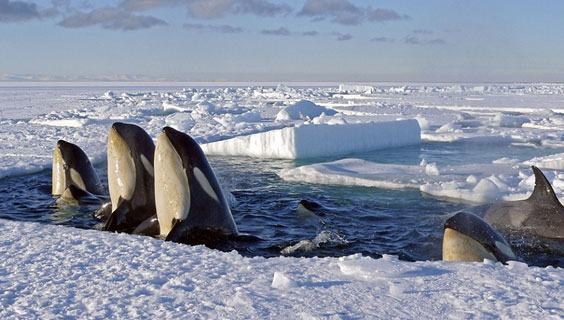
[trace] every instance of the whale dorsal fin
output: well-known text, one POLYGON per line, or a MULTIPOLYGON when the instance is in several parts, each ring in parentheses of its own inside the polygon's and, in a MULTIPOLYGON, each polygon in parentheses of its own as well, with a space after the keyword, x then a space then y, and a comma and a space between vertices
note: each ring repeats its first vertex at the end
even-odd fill
POLYGON ((532 195, 526 200, 533 200, 544 204, 548 204, 552 203, 562 207, 562 206, 555 193, 550 183, 543 173, 535 166, 531 166, 535 176, 535 186, 532 195))

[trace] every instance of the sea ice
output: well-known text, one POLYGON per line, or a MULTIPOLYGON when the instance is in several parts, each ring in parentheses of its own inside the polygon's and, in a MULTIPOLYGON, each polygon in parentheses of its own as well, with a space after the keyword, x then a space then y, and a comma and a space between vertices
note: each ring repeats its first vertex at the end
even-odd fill
POLYGON ((215 155, 248 156, 252 157, 294 159, 344 154, 411 145, 420 144, 420 129, 416 120, 401 120, 399 121, 365 123, 355 124, 333 125, 322 124, 314 125, 304 125, 269 131, 246 136, 241 136, 226 140, 205 144, 201 147, 207 155, 215 155))
MULTIPOLYGON (((440 175, 426 175, 427 162, 412 166, 372 163, 356 159, 288 169, 279 173, 287 180, 299 182, 416 188, 434 195, 474 201, 485 201, 479 193, 494 194, 496 199, 513 200, 526 198, 534 186, 534 177, 528 165, 540 165, 553 185, 559 197, 564 195, 564 176, 562 163, 564 143, 563 84, 531 84, 443 85, 387 84, 316 88, 281 86, 274 88, 263 87, 201 88, 171 89, 174 85, 162 84, 158 87, 133 87, 118 89, 112 84, 98 84, 94 87, 29 87, 20 84, 0 87, 0 177, 27 174, 50 168, 55 141, 64 139, 79 145, 96 164, 105 160, 107 130, 115 120, 139 124, 154 138, 164 125, 176 126, 201 142, 223 141, 216 151, 223 155, 231 148, 242 155, 245 148, 263 158, 271 151, 264 149, 269 135, 278 139, 271 145, 283 149, 282 156, 308 155, 314 138, 323 140, 316 153, 324 157, 337 151, 334 146, 353 144, 369 135, 380 145, 386 136, 412 143, 438 144, 444 147, 468 143, 480 153, 479 144, 512 145, 527 154, 524 162, 506 159, 490 164, 436 165, 440 175), (320 114, 311 120, 275 120, 280 110, 304 99, 338 113, 334 115, 320 114), (374 121, 394 121, 382 135, 367 134, 357 128, 377 126, 374 121), (280 136, 290 132, 305 139, 307 148, 298 141, 288 142, 280 136), (256 133, 265 134, 251 146, 249 136, 256 133), (537 152, 551 150, 555 155, 540 157, 537 152), (322 130, 310 133, 308 127, 322 130)), ((115 318, 316 318, 515 318, 562 319, 564 269, 529 267, 522 263, 450 263, 434 261, 406 262, 391 256, 375 259, 357 255, 341 258, 246 258, 235 252, 221 252, 200 246, 191 247, 144 237, 40 224, 0 220, 0 318, 115 318)), ((363 144, 357 152, 371 149, 363 144)))
POLYGON ((564 269, 531 267, 519 262, 499 263, 462 263, 433 261, 407 262, 390 255, 375 259, 358 254, 339 258, 246 258, 235 252, 223 252, 200 246, 189 246, 146 237, 34 223, 0 220, 0 254, 3 258, 0 273, 0 319, 20 318, 37 319, 68 317, 115 318, 226 318, 247 319, 304 317, 309 318, 417 318, 440 319, 451 316, 459 318, 490 318, 500 315, 516 318, 562 318, 564 314, 561 303, 564 299, 564 269))
MULTIPOLYGON (((450 165, 440 167, 433 163, 429 164, 422 160, 420 165, 406 165, 374 163, 364 160, 351 158, 325 163, 321 163, 292 168, 283 169, 277 173, 282 179, 293 182, 386 188, 394 189, 399 188, 416 188, 432 196, 463 200, 481 203, 505 200, 518 200, 526 198, 527 193, 531 192, 534 186, 534 176, 528 167, 516 164, 512 161, 503 161, 490 164, 450 165)), ((552 184, 558 197, 564 197, 564 189, 561 182, 560 175, 547 170, 545 174, 552 184)))
POLYGON ((322 114, 329 116, 331 116, 337 113, 336 111, 317 105, 310 101, 304 100, 300 100, 294 104, 284 108, 278 113, 275 120, 277 121, 296 120, 301 120, 299 119, 307 120, 312 119, 321 115, 322 114))

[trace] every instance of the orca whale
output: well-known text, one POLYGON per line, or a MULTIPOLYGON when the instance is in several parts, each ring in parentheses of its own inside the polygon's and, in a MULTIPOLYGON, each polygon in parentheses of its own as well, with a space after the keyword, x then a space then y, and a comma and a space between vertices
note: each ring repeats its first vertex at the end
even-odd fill
POLYGON ((484 215, 484 219, 494 227, 501 230, 515 231, 539 237, 564 239, 564 208, 556 196, 550 183, 541 171, 537 167, 531 166, 535 176, 535 186, 532 194, 528 199, 519 201, 510 201, 496 204, 489 208, 484 215))
POLYGON ((53 155, 52 172, 52 194, 55 196, 62 196, 63 199, 71 201, 78 200, 82 197, 89 197, 93 195, 103 195, 103 188, 101 182, 89 159, 82 149, 76 145, 63 140, 59 140, 56 145, 53 155), (74 187, 69 190, 70 186, 74 187))
POLYGON ((506 263, 509 260, 516 260, 516 256, 510 246, 498 231, 477 215, 466 212, 459 212, 447 219, 444 225, 444 233, 442 251, 443 261, 472 261, 481 262, 485 259, 506 263))
POLYGON ((198 143, 188 135, 169 127, 165 127, 159 135, 157 139, 154 162, 155 180, 155 201, 160 233, 166 240, 191 244, 205 244, 220 240, 226 237, 238 235, 238 231, 229 206, 214 173, 198 143))
POLYGON ((303 199, 300 201, 296 210, 299 214, 306 215, 310 215, 312 214, 317 216, 322 217, 326 216, 326 211, 327 211, 321 204, 311 201, 303 199))
POLYGON ((101 217, 108 216, 103 229, 108 231, 131 232, 141 223, 156 213, 154 195, 154 170, 153 165, 155 146, 150 136, 138 125, 116 122, 110 129, 107 142, 108 182, 111 205, 111 212, 108 217, 110 206, 103 207, 96 214, 101 217))

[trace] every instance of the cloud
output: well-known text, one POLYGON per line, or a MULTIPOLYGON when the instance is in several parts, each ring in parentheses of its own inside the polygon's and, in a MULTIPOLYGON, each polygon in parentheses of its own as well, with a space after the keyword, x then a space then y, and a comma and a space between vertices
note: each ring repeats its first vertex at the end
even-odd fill
POLYGON ((261 33, 265 35, 284 36, 290 36, 291 34, 291 33, 288 29, 284 27, 281 27, 277 29, 266 30, 262 30, 261 33))
POLYGON ((353 37, 352 35, 347 33, 347 34, 340 33, 338 32, 334 32, 333 35, 337 36, 337 41, 347 41, 352 39, 353 37))
POLYGON ((415 31, 414 29, 412 33, 417 34, 433 34, 434 32, 430 30, 422 29, 416 29, 415 31))
POLYGON ((178 6, 184 5, 188 2, 184 0, 122 0, 119 6, 126 9, 136 11, 143 11, 148 10, 159 7, 178 6))
POLYGON ((190 24, 184 24, 184 28, 201 32, 214 32, 231 34, 244 32, 242 31, 244 30, 240 27, 235 27, 228 25, 218 25, 190 24))
POLYGON ((391 43, 395 42, 395 39, 387 37, 375 37, 370 40, 370 41, 374 42, 391 43))
POLYGON ((437 45, 443 45, 448 43, 444 40, 439 38, 435 39, 434 39, 426 41, 426 44, 437 45))
POLYGON ((360 7, 346 0, 307 0, 302 9, 298 14, 298 16, 306 16, 311 17, 318 21, 325 18, 330 18, 331 22, 346 25, 357 25, 362 23, 365 21, 376 22, 380 22, 396 20, 403 20, 410 19, 410 17, 406 15, 402 15, 391 9, 373 9, 370 7, 360 7))
POLYGON ((37 9, 37 5, 35 3, 31 3, 20 1, 0 0, 0 22, 16 22, 25 21, 33 19, 40 18, 40 14, 37 9))
POLYGON ((289 5, 282 3, 275 3, 265 0, 122 0, 120 6, 127 9, 137 11, 143 11, 158 7, 179 6, 185 6, 187 10, 187 15, 194 18, 201 19, 209 19, 220 18, 228 14, 249 14, 264 17, 270 17, 289 13, 293 10, 289 5))
POLYGON ((67 28, 79 28, 100 25, 105 29, 116 30, 122 30, 126 31, 149 28, 160 25, 166 25, 166 22, 157 18, 151 16, 135 15, 118 8, 100 8, 87 13, 78 12, 71 15, 59 22, 58 25, 67 28))
POLYGON ((235 7, 234 13, 254 14, 258 16, 267 17, 275 16, 281 14, 286 14, 294 10, 289 5, 285 4, 275 4, 267 1, 261 0, 240 0, 235 2, 234 9, 235 7))
POLYGON ((447 43, 445 40, 437 38, 438 39, 425 40, 421 40, 421 39, 417 37, 412 35, 405 36, 404 43, 414 45, 443 45, 447 43))
POLYGON ((316 31, 305 31, 307 32, 302 32, 302 35, 305 36, 317 36, 319 33, 316 31))
POLYGON ((412 19, 407 15, 401 15, 394 11, 389 9, 379 9, 371 10, 373 9, 368 9, 367 15, 367 19, 370 21, 382 22, 386 21, 401 20, 407 20, 412 19))
POLYGON ((404 43, 408 44, 417 45, 421 44, 421 40, 417 37, 410 35, 409 35, 405 37, 404 42, 404 43))

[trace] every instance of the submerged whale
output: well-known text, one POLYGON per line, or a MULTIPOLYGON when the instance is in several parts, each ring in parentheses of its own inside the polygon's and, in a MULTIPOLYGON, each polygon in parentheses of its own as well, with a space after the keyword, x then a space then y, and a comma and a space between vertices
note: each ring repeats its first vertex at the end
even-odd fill
POLYGON ((321 217, 326 216, 327 209, 322 206, 321 204, 311 201, 303 199, 299 202, 297 209, 296 210, 299 214, 306 215, 313 215, 311 214, 321 217))
POLYGON ((507 229, 539 237, 564 239, 564 208, 557 198, 551 185, 542 172, 537 167, 531 166, 535 176, 535 186, 532 194, 528 199, 519 201, 510 201, 494 205, 487 210, 484 219, 494 227, 502 230, 507 229))
MULTIPOLYGON (((141 223, 155 214, 154 185, 154 172, 153 163, 155 147, 152 139, 143 129, 136 125, 117 122, 111 126, 107 142, 108 181, 111 205, 111 211, 103 229, 108 231, 131 232, 141 223)), ((110 211, 110 204, 100 210, 110 211)), ((108 214, 99 212, 98 215, 103 216, 108 214)))
POLYGON ((229 206, 214 173, 198 143, 189 136, 170 127, 165 127, 157 138, 154 163, 155 179, 155 199, 160 235, 170 241, 192 244, 198 244, 214 242, 226 237, 238 235, 238 231, 229 206))
POLYGON ((481 218, 474 214, 466 212, 459 212, 447 219, 444 225, 444 233, 442 251, 443 261, 472 261, 481 262, 485 259, 488 259, 504 263, 510 260, 517 260, 510 246, 498 231, 481 218))
POLYGON ((52 172, 52 194, 55 196, 61 196, 61 199, 71 201, 76 200, 80 201, 86 198, 95 198, 95 195, 103 195, 103 188, 100 180, 89 159, 82 149, 76 145, 63 140, 59 140, 56 145, 53 155, 52 172))

